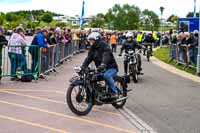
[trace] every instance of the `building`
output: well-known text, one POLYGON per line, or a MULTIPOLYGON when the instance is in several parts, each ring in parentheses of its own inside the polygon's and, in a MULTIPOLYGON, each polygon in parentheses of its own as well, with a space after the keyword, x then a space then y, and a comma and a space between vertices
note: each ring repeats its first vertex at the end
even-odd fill
MULTIPOLYGON (((80 25, 80 16, 78 15, 73 16, 69 16, 65 15, 66 16, 57 16, 53 17, 53 20, 63 22, 74 27, 76 27, 80 25)), ((86 26, 88 21, 89 22, 92 18, 93 17, 86 17, 88 18, 84 18, 86 22, 86 26)))

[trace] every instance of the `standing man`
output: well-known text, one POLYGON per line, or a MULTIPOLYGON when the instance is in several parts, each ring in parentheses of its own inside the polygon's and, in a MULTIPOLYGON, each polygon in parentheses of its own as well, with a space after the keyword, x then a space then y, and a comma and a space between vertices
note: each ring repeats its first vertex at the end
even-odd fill
POLYGON ((116 52, 117 44, 117 38, 115 34, 116 33, 112 33, 110 40, 110 43, 112 47, 112 52, 116 52))
POLYGON ((2 51, 3 47, 5 47, 8 43, 8 42, 5 37, 4 35, 3 37, 3 29, 4 28, 0 27, 0 83, 1 85, 2 71, 2 51))
POLYGON ((29 48, 29 51, 32 57, 32 63, 31 67, 32 73, 36 73, 37 72, 37 68, 41 67, 39 65, 38 67, 39 57, 39 51, 41 47, 44 48, 49 48, 53 46, 52 44, 52 46, 48 45, 47 40, 48 33, 47 29, 43 29, 43 30, 38 32, 34 38, 31 44, 32 47, 29 48))

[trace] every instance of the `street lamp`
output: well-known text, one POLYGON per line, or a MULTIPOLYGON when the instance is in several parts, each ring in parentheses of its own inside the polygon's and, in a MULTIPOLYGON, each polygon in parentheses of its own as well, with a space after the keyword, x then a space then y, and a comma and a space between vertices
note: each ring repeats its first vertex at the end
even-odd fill
POLYGON ((165 8, 164 7, 160 7, 161 17, 161 34, 160 43, 160 47, 162 47, 162 34, 163 30, 162 25, 162 21, 163 13, 165 8))
MULTIPOLYGON (((200 15, 199 17, 199 37, 198 42, 199 40, 198 46, 198 50, 197 63, 197 75, 200 76, 200 15)), ((199 12, 200 12, 200 11, 199 10, 199 12)))

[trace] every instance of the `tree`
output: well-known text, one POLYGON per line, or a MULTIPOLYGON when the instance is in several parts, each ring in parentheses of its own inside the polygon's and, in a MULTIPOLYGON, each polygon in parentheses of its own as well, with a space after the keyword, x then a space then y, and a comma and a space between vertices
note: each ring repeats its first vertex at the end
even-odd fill
MULTIPOLYGON (((187 18, 192 17, 194 16, 194 12, 189 12, 186 16, 187 18)), ((197 12, 196 17, 199 17, 199 13, 198 14, 197 12)))
POLYGON ((59 27, 66 27, 67 25, 67 24, 63 22, 60 22, 56 23, 56 26, 59 27))
POLYGON ((146 30, 150 30, 153 31, 158 30, 159 26, 160 26, 160 22, 159 17, 155 12, 145 9, 142 13, 141 21, 144 26, 146 27, 146 30))
POLYGON ((139 27, 139 20, 141 12, 139 8, 133 5, 124 4, 123 6, 118 5, 120 4, 115 4, 113 8, 109 9, 107 14, 106 15, 106 21, 109 25, 110 23, 109 27, 113 27, 114 29, 123 30, 131 30, 138 29, 139 27))
POLYGON ((168 22, 177 23, 179 17, 174 15, 171 15, 167 20, 168 22))
POLYGON ((105 18, 104 14, 100 14, 102 13, 98 14, 92 18, 91 22, 90 23, 91 27, 96 28, 104 28, 105 24, 105 18))
POLYGON ((4 21, 4 19, 2 15, 0 15, 0 26, 3 25, 4 21))
POLYGON ((52 14, 48 13, 44 13, 42 17, 42 21, 47 22, 45 23, 49 23, 53 21, 53 18, 52 14))
POLYGON ((10 22, 15 21, 18 19, 17 15, 13 13, 7 13, 5 16, 6 21, 10 22))

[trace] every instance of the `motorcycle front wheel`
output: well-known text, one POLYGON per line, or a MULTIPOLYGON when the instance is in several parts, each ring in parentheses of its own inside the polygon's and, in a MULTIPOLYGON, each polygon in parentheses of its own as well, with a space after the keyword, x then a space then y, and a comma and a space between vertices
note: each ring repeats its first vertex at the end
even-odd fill
POLYGON ((66 98, 67 103, 70 110, 75 114, 79 116, 84 116, 91 112, 93 106, 92 102, 92 98, 87 92, 86 88, 84 86, 80 85, 70 85, 70 86, 67 91, 66 98))
POLYGON ((138 76, 137 69, 136 65, 130 65, 129 68, 130 66, 131 75, 133 79, 134 83, 138 83, 138 76))
POLYGON ((147 50, 147 61, 150 62, 151 50, 149 50, 151 49, 147 50))

